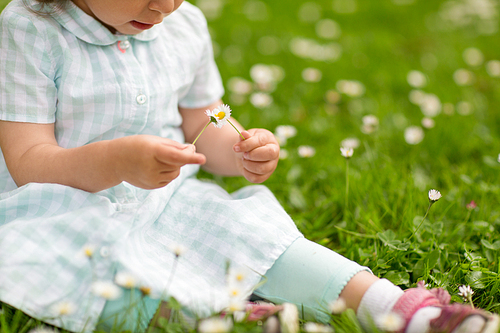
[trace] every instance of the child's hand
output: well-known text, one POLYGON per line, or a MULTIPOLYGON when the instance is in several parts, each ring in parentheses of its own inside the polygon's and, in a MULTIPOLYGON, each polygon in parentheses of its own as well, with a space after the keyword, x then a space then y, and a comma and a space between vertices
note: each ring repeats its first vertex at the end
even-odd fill
POLYGON ((243 131, 242 134, 245 138, 233 146, 234 152, 243 153, 241 161, 242 175, 249 181, 255 183, 261 183, 269 178, 276 168, 278 163, 280 150, 279 145, 274 135, 269 131, 265 129, 251 129, 247 131, 243 131))
POLYGON ((145 189, 151 189, 163 187, 179 176, 181 166, 188 164, 204 164, 206 160, 204 155, 195 152, 195 146, 183 144, 172 140, 154 136, 146 135, 136 135, 113 140, 110 153, 113 157, 113 161, 117 176, 120 181, 125 181, 135 186, 145 189))

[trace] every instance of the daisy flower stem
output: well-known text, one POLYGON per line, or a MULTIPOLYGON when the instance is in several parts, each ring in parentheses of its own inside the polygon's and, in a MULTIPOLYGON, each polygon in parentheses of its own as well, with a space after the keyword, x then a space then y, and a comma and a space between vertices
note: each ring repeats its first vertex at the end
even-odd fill
MULTIPOLYGON (((171 283, 172 283, 173 277, 175 273, 178 261, 179 256, 176 255, 172 267, 168 281, 162 293, 161 298, 163 300, 167 297, 169 288, 171 283)), ((159 306, 151 321, 152 323, 156 323, 160 314, 160 308, 159 306)), ((150 332, 148 327, 148 333, 150 332)), ((204 127, 206 128, 208 125, 204 127)))
POLYGON ((464 223, 465 224, 467 223, 471 215, 472 211, 473 210, 468 210, 467 216, 466 217, 464 223))
POLYGON ((210 119, 209 121, 198 135, 195 139, 192 144, 194 145, 198 139, 207 127, 209 126, 212 121, 210 119))
POLYGON ((165 294, 166 295, 170 286, 170 285, 172 282, 176 268, 178 261, 178 257, 177 255, 174 261, 170 275, 164 292, 165 294))
POLYGON ((412 233, 408 240, 410 240, 418 230, 420 228, 428 214, 431 207, 433 203, 432 201, 428 203, 430 204, 429 205, 425 214, 422 220, 415 230, 412 233))
POLYGON ((350 160, 346 159, 346 190, 345 203, 345 207, 346 213, 348 208, 348 204, 349 186, 349 161, 350 160))
POLYGON ((472 295, 469 295, 468 297, 468 301, 469 301, 472 308, 474 309, 475 308, 472 300, 472 295))
POLYGON ((244 141, 245 139, 240 132, 235 126, 232 122, 229 121, 229 119, 227 120, 230 125, 231 123, 231 125, 237 132, 241 137, 244 141))

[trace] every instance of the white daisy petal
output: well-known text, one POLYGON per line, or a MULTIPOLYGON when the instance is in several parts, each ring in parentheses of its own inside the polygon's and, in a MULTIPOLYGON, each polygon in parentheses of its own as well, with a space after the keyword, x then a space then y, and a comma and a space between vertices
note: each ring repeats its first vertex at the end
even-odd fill
POLYGON ((223 318, 216 317, 212 317, 201 320, 198 326, 198 332, 203 333, 223 333, 228 332, 232 329, 233 325, 232 321, 229 317, 223 318))
POLYGON ((115 283, 120 286, 129 289, 133 288, 137 286, 138 281, 136 277, 130 273, 126 272, 118 272, 115 277, 115 283))
POLYGON ((289 303, 282 303, 283 309, 279 313, 279 319, 281 328, 281 332, 288 333, 298 333, 300 328, 299 325, 299 313, 297 308, 295 304, 289 303))
POLYGON ((407 128, 406 128, 404 132, 404 137, 406 142, 411 145, 415 145, 419 143, 423 140, 424 136, 424 132, 422 128, 418 126, 411 126, 407 128))
POLYGON ((428 192, 428 197, 431 202, 434 202, 440 199, 442 195, 441 194, 438 190, 432 189, 428 192))
POLYGON ((298 153, 300 157, 305 158, 309 158, 315 155, 315 151, 316 152, 314 147, 306 145, 302 145, 298 147, 298 153))
POLYGON ((404 319, 399 315, 395 313, 391 312, 384 315, 383 315, 376 320, 379 327, 383 330, 389 332, 396 332, 400 330, 404 327, 405 323, 404 319))
POLYGON ((340 314, 344 312, 347 308, 347 305, 344 299, 339 297, 339 298, 332 302, 328 304, 329 309, 332 314, 340 314))
POLYGON ((108 300, 112 300, 116 299, 120 297, 122 293, 121 289, 111 281, 97 281, 93 283, 92 282, 91 288, 92 292, 96 295, 103 298, 108 300))
POLYGON ((347 159, 348 159, 353 156, 354 149, 346 147, 340 147, 341 155, 347 159))
POLYGON ((63 301, 58 303, 51 307, 51 310, 54 315, 58 317, 73 314, 76 310, 76 305, 73 303, 69 301, 63 301))

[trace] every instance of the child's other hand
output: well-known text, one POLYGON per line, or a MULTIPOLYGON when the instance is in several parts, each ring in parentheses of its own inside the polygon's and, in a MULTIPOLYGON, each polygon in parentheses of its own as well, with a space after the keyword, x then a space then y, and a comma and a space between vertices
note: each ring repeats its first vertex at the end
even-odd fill
POLYGON ((279 145, 274 135, 269 131, 265 129, 249 129, 251 130, 241 132, 245 139, 240 141, 233 146, 233 150, 238 153, 244 153, 241 160, 242 174, 247 180, 253 183, 261 183, 269 178, 276 168, 278 163, 280 150, 279 145))
POLYGON ((206 160, 204 155, 195 152, 195 145, 182 144, 173 140, 149 135, 135 135, 114 140, 110 150, 117 176, 120 181, 125 181, 135 186, 145 189, 153 189, 162 187, 166 185, 176 178, 179 175, 181 166, 188 164, 204 164, 206 160))

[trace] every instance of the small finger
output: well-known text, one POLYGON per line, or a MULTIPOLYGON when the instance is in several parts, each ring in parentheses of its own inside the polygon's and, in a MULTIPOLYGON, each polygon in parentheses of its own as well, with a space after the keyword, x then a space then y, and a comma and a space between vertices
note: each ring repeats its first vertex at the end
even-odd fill
POLYGON ((275 170, 276 166, 276 164, 271 162, 257 162, 253 161, 243 160, 242 164, 244 169, 254 174, 258 175, 262 175, 271 173, 275 170))
POLYGON ((253 183, 261 183, 268 179, 270 175, 271 174, 266 174, 260 175, 262 174, 256 174, 251 172, 247 170, 245 170, 244 173, 244 177, 249 181, 253 183))
POLYGON ((249 132, 245 130, 246 131, 242 131, 241 134, 245 139, 245 140, 250 138, 252 136, 249 132))
POLYGON ((258 147, 265 145, 265 142, 262 142, 259 136, 250 136, 244 140, 242 140, 237 143, 233 146, 234 151, 239 152, 245 152, 250 151, 258 147))
POLYGON ((161 149, 158 153, 156 157, 161 163, 182 165, 189 164, 201 164, 205 163, 206 159, 203 154, 196 153, 193 145, 187 145, 187 147, 165 147, 165 149, 161 149))
POLYGON ((180 173, 180 168, 177 168, 173 169, 167 170, 160 172, 160 177, 159 182, 165 182, 165 181, 169 182, 178 177, 180 173))
POLYGON ((243 158, 247 160, 264 162, 265 161, 269 161, 277 159, 279 156, 279 150, 277 146, 277 145, 268 144, 268 145, 260 147, 258 147, 250 151, 248 151, 243 154, 243 158))
POLYGON ((182 143, 172 140, 165 140, 165 142, 160 143, 164 146, 172 147, 177 149, 182 150, 189 148, 192 146, 194 147, 194 145, 186 143, 182 143))

